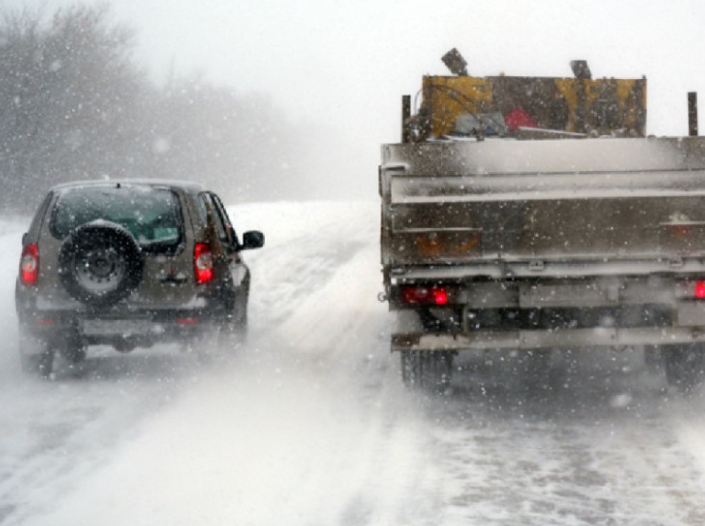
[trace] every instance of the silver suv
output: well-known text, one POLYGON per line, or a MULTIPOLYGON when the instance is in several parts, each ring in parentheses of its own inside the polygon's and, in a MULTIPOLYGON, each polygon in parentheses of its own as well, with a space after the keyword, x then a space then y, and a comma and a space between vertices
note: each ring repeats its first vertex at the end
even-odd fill
POLYGON ((241 256, 243 250, 263 247, 264 235, 257 231, 245 232, 240 243, 220 198, 198 184, 167 181, 128 181, 73 182, 52 188, 40 206, 22 242, 23 246, 16 288, 16 306, 20 327, 20 357, 24 371, 44 375, 50 374, 56 352, 75 365, 84 359, 89 345, 110 345, 122 352, 167 341, 187 342, 213 333, 242 335, 246 329, 250 273, 241 256))

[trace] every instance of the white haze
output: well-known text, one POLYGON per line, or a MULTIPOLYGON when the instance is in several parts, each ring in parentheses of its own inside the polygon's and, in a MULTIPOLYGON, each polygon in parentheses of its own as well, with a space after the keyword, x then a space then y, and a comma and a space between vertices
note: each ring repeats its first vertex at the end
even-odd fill
MULTIPOLYGON (((687 133, 686 94, 690 90, 705 93, 705 73, 700 70, 696 53, 705 48, 705 37, 701 27, 705 14, 705 5, 694 0, 658 1, 629 0, 617 2, 602 0, 588 2, 557 0, 527 2, 504 0, 472 1, 458 0, 433 3, 417 0, 358 0, 351 2, 266 0, 255 2, 224 0, 122 0, 113 2, 115 18, 137 28, 139 39, 138 57, 159 83, 172 74, 199 72, 213 82, 229 85, 244 93, 265 93, 310 139, 321 190, 317 195, 375 199, 379 143, 399 140, 400 95, 418 93, 421 74, 446 74, 440 56, 454 46, 468 59, 470 74, 571 76, 569 60, 587 58, 594 76, 640 77, 645 74, 649 80, 649 134, 674 135, 687 133)), ((3 6, 53 9, 76 2, 72 0, 3 0, 3 6)))
MULTIPOLYGON (((54 382, 31 381, 20 376, 13 294, 21 237, 29 222, 0 218, 0 331, 5 336, 0 355, 0 517, 3 526, 164 524, 213 525, 468 525, 702 524, 705 513, 705 392, 683 401, 664 391, 663 377, 648 372, 631 353, 590 355, 568 375, 567 388, 556 396, 536 401, 521 394, 518 375, 501 366, 483 376, 469 365, 461 372, 453 398, 419 400, 400 385, 398 357, 389 354, 391 316, 375 297, 380 290, 378 206, 374 203, 250 204, 230 208, 238 231, 261 227, 268 237, 266 249, 246 254, 253 273, 251 337, 244 349, 222 368, 197 368, 192 357, 168 348, 140 350, 129 356, 98 348, 81 376, 62 370, 54 382)), ((242 93, 264 93, 310 138, 318 138, 320 194, 374 200, 379 144, 399 138, 400 95, 417 93, 422 73, 445 74, 439 56, 455 45, 467 57, 471 74, 570 75, 569 60, 588 59, 595 76, 649 76, 649 132, 680 135, 686 132, 686 91, 705 91, 705 77, 696 54, 705 47, 701 27, 705 6, 695 1, 527 1, 313 0, 113 0, 116 19, 135 25, 139 32, 138 56, 159 83, 170 73, 203 72, 211 81, 230 84, 242 93)), ((53 10, 74 0, 0 0, 0 6, 53 10)))
POLYGON ((392 321, 386 306, 374 298, 380 289, 377 206, 373 203, 256 203, 229 208, 240 231, 259 226, 268 234, 266 248, 245 254, 253 273, 249 339, 243 348, 210 367, 196 365, 194 357, 164 346, 123 355, 108 349, 93 348, 81 375, 61 364, 52 383, 23 378, 19 371, 12 293, 23 222, 0 220, 0 326, 6 339, 0 355, 0 522, 4 526, 244 525, 249 526, 464 526, 468 525, 591 526, 596 524, 693 526, 703 524, 705 479, 705 390, 685 400, 662 391, 664 376, 646 371, 638 351, 580 353, 565 375, 565 388, 545 398, 526 395, 516 358, 506 355, 487 368, 466 357, 450 397, 425 398, 406 391, 400 381, 398 356, 388 352, 392 321))

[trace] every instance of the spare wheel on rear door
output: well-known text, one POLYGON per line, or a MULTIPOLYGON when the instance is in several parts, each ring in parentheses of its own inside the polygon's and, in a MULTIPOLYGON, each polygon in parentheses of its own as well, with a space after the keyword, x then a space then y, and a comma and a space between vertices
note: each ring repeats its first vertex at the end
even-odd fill
POLYGON ((71 296, 77 300, 95 306, 107 306, 126 298, 138 285, 142 277, 143 255, 140 246, 130 232, 119 224, 102 220, 97 220, 77 227, 63 242, 59 256, 59 271, 63 285, 71 296))

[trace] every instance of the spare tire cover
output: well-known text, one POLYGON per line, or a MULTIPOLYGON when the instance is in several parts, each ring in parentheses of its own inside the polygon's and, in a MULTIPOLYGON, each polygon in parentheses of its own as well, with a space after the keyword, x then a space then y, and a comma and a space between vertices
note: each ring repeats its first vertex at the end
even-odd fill
POLYGON ((63 285, 70 295, 76 300, 93 305, 100 306, 111 305, 128 296, 138 285, 142 277, 143 259, 141 248, 130 232, 122 226, 112 222, 98 220, 79 226, 67 237, 62 245, 59 256, 59 271, 63 285))

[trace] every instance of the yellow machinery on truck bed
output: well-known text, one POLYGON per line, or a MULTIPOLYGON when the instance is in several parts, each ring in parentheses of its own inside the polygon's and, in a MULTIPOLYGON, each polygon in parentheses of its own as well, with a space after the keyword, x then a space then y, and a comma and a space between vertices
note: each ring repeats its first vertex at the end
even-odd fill
MULTIPOLYGON (((523 130, 547 130, 582 135, 600 135, 611 134, 630 137, 644 137, 646 133, 646 79, 617 79, 613 78, 593 79, 585 61, 574 61, 572 65, 576 78, 492 76, 475 77, 464 74, 456 76, 424 76, 422 87, 422 102, 417 116, 406 123, 414 129, 408 140, 423 141, 431 137, 441 137, 469 135, 515 135, 523 130)), ((444 61, 461 60, 454 49, 444 57, 444 61)), ((464 62, 456 70, 465 74, 464 62)), ((556 138, 555 133, 546 137, 556 138)), ((533 138, 541 137, 534 133, 533 138)))

